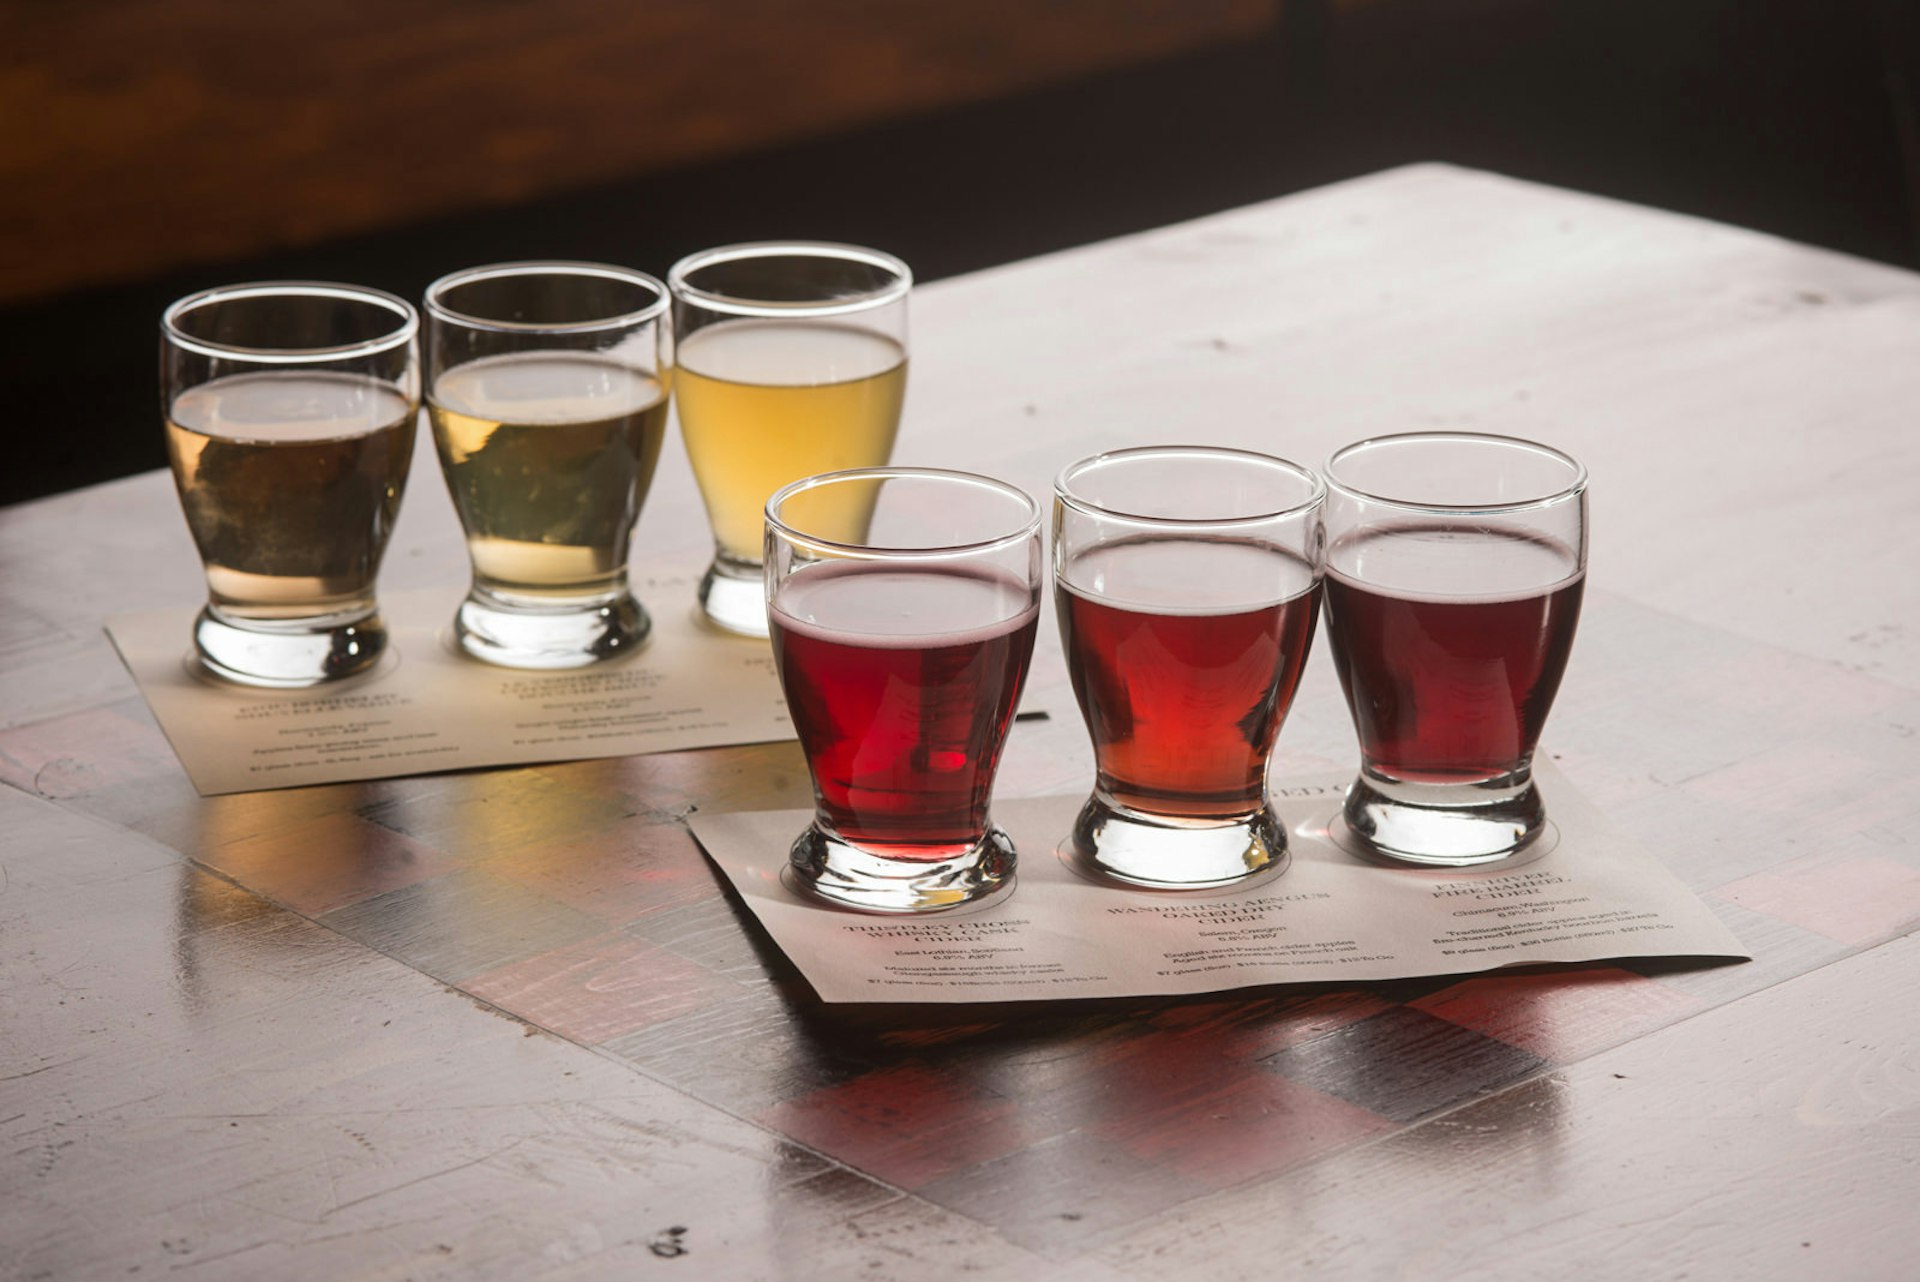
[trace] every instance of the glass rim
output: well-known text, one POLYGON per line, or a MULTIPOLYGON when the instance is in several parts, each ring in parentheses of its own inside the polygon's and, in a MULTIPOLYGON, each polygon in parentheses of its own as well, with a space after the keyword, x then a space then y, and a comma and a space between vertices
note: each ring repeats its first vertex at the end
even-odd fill
POLYGON ((1041 505, 1025 491, 1009 483, 977 473, 951 469, 891 466, 845 469, 803 477, 776 490, 763 508, 767 525, 794 545, 848 559, 885 560, 938 560, 1011 548, 1038 535, 1041 523, 1041 505), (785 500, 806 491, 853 480, 921 479, 960 483, 1018 500, 1028 513, 1018 528, 992 538, 932 547, 896 547, 872 544, 847 544, 798 530, 775 515, 778 508, 785 500))
POLYGON ((739 242, 698 251, 682 257, 668 270, 668 288, 676 302, 689 302, 724 315, 762 318, 834 316, 860 313, 884 307, 906 298, 913 284, 912 271, 902 259, 884 251, 842 242, 797 240, 739 242), (861 263, 893 273, 892 282, 871 290, 814 301, 782 301, 753 298, 705 288, 689 283, 689 274, 717 265, 747 260, 783 257, 826 259, 861 263))
POLYGON ((671 294, 662 282, 646 272, 600 262, 573 260, 519 260, 464 268, 441 276, 428 285, 422 299, 426 312, 432 320, 490 332, 524 334, 554 333, 577 334, 631 328, 660 318, 671 304, 671 294), (569 276, 623 282, 651 290, 656 297, 642 308, 605 317, 569 322, 523 322, 479 316, 457 310, 441 301, 441 295, 454 288, 487 280, 531 276, 569 276))
POLYGON ((1509 514, 1553 506, 1581 496, 1587 487, 1589 475, 1584 465, 1568 453, 1540 442, 1501 434, 1454 431, 1421 431, 1368 437, 1342 447, 1329 456, 1325 469, 1328 488, 1346 497, 1405 510, 1449 514, 1509 514), (1363 450, 1414 443, 1449 442, 1517 449, 1558 462, 1568 468, 1572 479, 1562 487, 1540 495, 1506 502, 1455 503, 1394 497, 1341 481, 1335 472, 1342 460, 1363 450))
POLYGON ((1323 503, 1328 489, 1324 480, 1311 468, 1277 456, 1230 447, 1195 445, 1152 445, 1106 451, 1077 460, 1063 468, 1054 481, 1053 492, 1057 501, 1083 515, 1121 520, 1150 527, 1202 530, 1232 529, 1272 522, 1306 514, 1323 503), (1194 457, 1236 461, 1287 474, 1308 484, 1310 493, 1300 502, 1267 511, 1215 517, 1172 517, 1131 512, 1095 501, 1073 491, 1072 482, 1087 471, 1106 464, 1172 457, 1194 457))
POLYGON ((240 358, 259 363, 310 363, 381 354, 413 342, 419 331, 419 314, 412 304, 392 293, 372 287, 312 280, 269 280, 211 287, 182 296, 164 309, 161 319, 162 335, 170 345, 210 358, 240 358), (217 303, 269 297, 325 298, 360 303, 392 313, 397 319, 396 327, 386 334, 350 343, 308 347, 259 347, 206 340, 183 331, 179 322, 188 313, 217 303))

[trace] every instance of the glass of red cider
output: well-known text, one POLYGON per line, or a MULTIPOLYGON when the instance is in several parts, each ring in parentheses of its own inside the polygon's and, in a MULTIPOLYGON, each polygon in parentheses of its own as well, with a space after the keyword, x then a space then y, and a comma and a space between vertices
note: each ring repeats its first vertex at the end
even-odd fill
POLYGON ((770 637, 776 666, 814 787, 816 817, 791 847, 789 884, 838 906, 879 913, 931 912, 977 903, 1012 888, 1017 854, 1007 834, 989 819, 989 794, 1034 648, 1042 574, 1040 506, 1020 489, 974 474, 923 469, 869 468, 806 477, 777 491, 767 503, 766 582, 770 637))
POLYGON ((1465 868, 1517 863, 1545 852, 1546 812, 1531 773, 1532 756, 1567 663, 1581 604, 1587 554, 1586 473, 1581 464, 1554 448, 1517 438, 1437 431, 1387 436, 1349 444, 1329 459, 1325 607, 1332 655, 1356 728, 1363 763, 1333 829, 1341 844, 1403 864, 1465 868))
POLYGON ((1071 464, 1056 480, 1053 513, 1054 596, 1071 679, 1094 748, 1097 781, 1063 851, 1075 869, 1096 880, 1157 889, 1217 888, 1281 873, 1289 860, 1284 826, 1269 802, 1267 778, 1270 755, 1292 701, 1315 632, 1321 582, 1323 484, 1311 470, 1267 455, 1209 447, 1167 446, 1112 451, 1071 464))

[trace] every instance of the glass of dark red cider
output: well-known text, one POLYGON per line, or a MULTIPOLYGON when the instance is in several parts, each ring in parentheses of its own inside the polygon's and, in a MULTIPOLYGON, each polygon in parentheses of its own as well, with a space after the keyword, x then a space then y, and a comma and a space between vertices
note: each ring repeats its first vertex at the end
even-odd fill
POLYGON ((1269 803, 1268 764, 1312 643, 1320 603, 1323 483, 1312 471, 1285 460, 1241 450, 1181 445, 1115 450, 1078 461, 1059 474, 1054 493, 1054 597, 1072 683, 1097 760, 1095 785, 1062 851, 1073 868, 1097 881, 1164 890, 1213 889, 1280 874, 1289 858, 1284 825, 1269 803))
POLYGON ((979 903, 1011 890, 1017 856, 1011 839, 988 815, 991 788, 1034 647, 1043 569, 1039 506, 1028 494, 999 481, 963 472, 871 467, 804 478, 776 492, 766 505, 766 589, 772 653, 815 791, 815 817, 793 845, 786 879, 797 891, 842 907, 878 913, 925 913, 979 903))
POLYGON ((1515 864, 1545 853, 1549 822, 1531 767, 1536 746, 1566 666, 1580 611, 1587 555, 1587 473, 1580 463, 1555 448, 1522 439, 1462 432, 1389 435, 1356 442, 1334 453, 1327 464, 1325 611, 1332 657, 1348 702, 1360 745, 1361 768, 1333 828, 1340 843, 1397 864, 1465 868, 1515 864))

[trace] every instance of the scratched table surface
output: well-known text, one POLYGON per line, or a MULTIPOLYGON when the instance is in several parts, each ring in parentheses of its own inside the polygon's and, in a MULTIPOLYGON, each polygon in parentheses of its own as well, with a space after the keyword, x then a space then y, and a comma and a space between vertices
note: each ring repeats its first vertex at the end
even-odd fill
MULTIPOLYGON (((911 389, 898 460, 992 471, 1044 496, 1058 467, 1094 449, 1183 439, 1250 446, 1317 464, 1342 442, 1381 432, 1452 426, 1544 438, 1590 466, 1594 538, 1585 618, 1543 751, 1714 908, 1756 955, 1747 965, 1635 963, 1366 985, 1246 990, 1201 998, 944 1008, 825 1006, 722 886, 685 830, 692 809, 806 806, 806 774, 792 743, 198 798, 100 632, 110 612, 194 605, 203 586, 167 477, 155 473, 0 512, 0 1276, 260 1278, 1407 1278, 1912 1277, 1920 1174, 1920 544, 1920 277, 1727 227, 1443 166, 1416 166, 928 287, 916 294, 911 389)), ((462 545, 429 451, 413 479, 382 587, 462 587, 462 545)), ((999 785, 1005 796, 1085 789, 1092 756, 1074 718, 1018 724, 999 785)), ((1355 748, 1329 665, 1316 654, 1280 746, 1279 772, 1352 764, 1355 748)), ((706 541, 692 482, 671 445, 635 541, 640 564, 697 560, 706 541)), ((1065 681, 1051 649, 1035 681, 1065 681)))

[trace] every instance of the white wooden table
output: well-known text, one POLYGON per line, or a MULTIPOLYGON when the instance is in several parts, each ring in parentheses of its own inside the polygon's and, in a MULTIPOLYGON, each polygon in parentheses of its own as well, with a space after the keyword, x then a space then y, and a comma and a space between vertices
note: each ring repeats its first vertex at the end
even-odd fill
MULTIPOLYGON (((1573 780, 1725 916, 1757 960, 1711 970, 1656 965, 1036 1009, 825 1008, 721 892, 679 823, 688 805, 804 805, 799 755, 789 744, 200 800, 98 630, 107 612, 192 604, 202 587, 168 479, 156 473, 0 512, 0 1277, 708 1278, 1910 1277, 1920 1148, 1920 483, 1920 277, 1747 232, 1448 167, 1418 166, 924 288, 915 298, 912 387, 897 460, 991 471, 1043 495, 1059 466, 1091 450, 1175 439, 1246 445, 1313 463, 1357 436, 1443 425, 1538 437, 1581 457, 1593 475, 1593 551, 1585 619, 1544 746, 1573 780)), ((459 583, 464 558, 429 452, 409 492, 383 589, 459 583)), ((1000 782, 1004 796, 1084 788, 1092 766, 1080 727, 1062 720, 1018 727, 1000 782)), ((1281 743, 1280 769, 1348 764, 1355 750, 1328 664, 1316 655, 1281 743)), ((636 557, 696 557, 705 538, 685 460, 671 447, 641 526, 636 557)))

